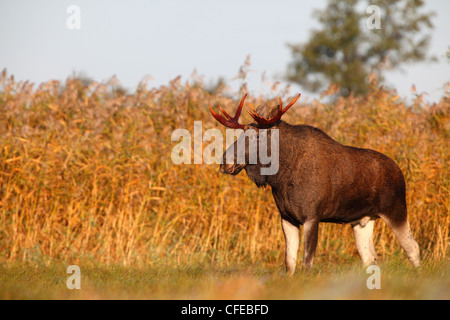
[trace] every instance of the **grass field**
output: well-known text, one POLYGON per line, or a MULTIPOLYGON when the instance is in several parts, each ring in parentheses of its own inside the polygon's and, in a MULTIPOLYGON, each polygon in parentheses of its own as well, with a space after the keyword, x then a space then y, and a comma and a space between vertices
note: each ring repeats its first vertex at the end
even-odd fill
POLYGON ((174 266, 144 267, 113 265, 81 265, 81 289, 69 290, 65 284, 70 275, 66 273, 66 266, 61 264, 48 266, 38 265, 11 264, 6 267, 1 267, 0 284, 0 299, 195 299, 288 299, 394 299, 450 299, 449 265, 440 264, 426 265, 419 274, 398 260, 380 266, 381 274, 380 289, 369 289, 366 283, 371 274, 366 273, 359 265, 357 260, 344 263, 328 262, 320 263, 311 271, 298 273, 292 278, 285 276, 282 266, 270 269, 264 268, 257 265, 222 268, 202 265, 173 267, 174 266))
MULTIPOLYGON (((284 117, 289 123, 303 123, 319 127, 340 143, 377 150, 393 158, 403 171, 407 184, 407 201, 412 231, 420 246, 424 262, 423 274, 413 273, 394 236, 381 220, 376 223, 374 241, 383 269, 383 290, 374 292, 359 284, 368 276, 361 270, 350 226, 321 224, 315 270, 311 273, 300 273, 290 280, 281 275, 284 247, 280 221, 270 190, 256 188, 243 173, 235 177, 220 175, 216 165, 174 165, 170 156, 176 142, 171 141, 171 133, 178 128, 193 130, 193 121, 203 121, 203 130, 214 128, 224 130, 209 114, 208 105, 220 105, 231 113, 242 94, 220 86, 211 94, 198 79, 188 79, 184 84, 178 77, 166 86, 148 89, 144 82, 131 94, 124 93, 114 80, 104 83, 84 83, 78 79, 68 79, 64 82, 52 81, 37 86, 17 81, 4 70, 0 76, 0 266, 0 297, 5 298, 130 298, 302 298, 306 297, 353 298, 448 298, 450 292, 448 279, 450 186, 449 164, 450 104, 448 96, 436 104, 427 105, 419 94, 408 104, 394 92, 381 88, 374 79, 368 97, 350 97, 328 102, 326 98, 298 103, 284 117), (75 293, 65 288, 66 267, 73 264, 80 265, 83 276, 83 289, 75 293)), ((251 97, 247 100, 254 105, 266 102, 275 104, 278 92, 251 97)), ((243 122, 250 122, 250 117, 243 114, 243 122)), ((323 96, 334 93, 332 86, 323 96)), ((283 100, 290 98, 281 92, 283 100)))

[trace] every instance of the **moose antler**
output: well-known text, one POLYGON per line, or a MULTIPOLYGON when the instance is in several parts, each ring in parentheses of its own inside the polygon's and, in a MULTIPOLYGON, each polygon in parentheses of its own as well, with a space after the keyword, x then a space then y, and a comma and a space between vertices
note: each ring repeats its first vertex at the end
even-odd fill
POLYGON ((239 129, 244 129, 245 125, 239 124, 238 121, 247 95, 246 93, 240 102, 240 103, 237 110, 235 115, 233 118, 219 106, 219 108, 226 118, 225 118, 221 115, 217 114, 212 110, 211 106, 209 106, 210 110, 211 113, 216 120, 225 126, 230 128, 239 129))
POLYGON ((278 111, 276 115, 270 119, 266 119, 258 115, 254 109, 253 112, 249 111, 247 107, 246 109, 247 111, 258 124, 261 127, 267 127, 279 121, 284 113, 300 98, 301 94, 298 94, 296 98, 289 103, 283 110, 282 107, 282 101, 280 97, 280 103, 278 107, 278 111))
MULTIPOLYGON (((239 124, 238 122, 247 94, 245 94, 240 103, 234 117, 232 117, 219 106, 219 110, 220 109, 224 116, 217 114, 212 110, 211 106, 209 106, 211 113, 216 120, 225 126, 230 128, 239 129, 244 129, 246 125, 239 124)), ((270 119, 266 119, 258 115, 253 108, 253 113, 246 108, 247 111, 258 124, 258 128, 265 128, 279 121, 284 113, 300 98, 301 94, 299 94, 296 98, 289 103, 283 110, 282 107, 282 102, 280 97, 280 103, 278 107, 278 111, 276 115, 270 119)))

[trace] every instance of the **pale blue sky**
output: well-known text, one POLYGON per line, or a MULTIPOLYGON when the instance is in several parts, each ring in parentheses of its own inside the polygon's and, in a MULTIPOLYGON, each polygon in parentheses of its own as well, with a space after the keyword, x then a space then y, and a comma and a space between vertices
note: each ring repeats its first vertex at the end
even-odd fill
MULTIPOLYGON (((165 84, 180 74, 185 81, 195 69, 207 82, 222 76, 232 84, 238 85, 230 79, 236 76, 247 55, 251 54, 252 72, 249 76, 248 85, 251 94, 269 93, 269 88, 261 85, 261 75, 265 72, 269 81, 274 82, 284 73, 291 57, 287 43, 306 42, 310 30, 319 24, 311 16, 312 10, 325 7, 326 0, 308 1, 280 0, 276 1, 260 0, 239 1, 235 0, 160 1, 62 0, 0 0, 0 69, 5 68, 19 80, 29 80, 38 83, 52 79, 65 80, 74 70, 83 71, 96 80, 102 81, 115 74, 124 86, 133 89, 145 75, 151 75, 150 87, 165 84), (70 30, 65 26, 68 16, 66 12, 68 5, 78 5, 81 10, 81 30, 70 30)), ((450 0, 427 0, 427 10, 433 10, 437 13, 431 46, 429 52, 438 57, 439 62, 434 64, 420 63, 402 66, 406 72, 392 72, 387 75, 388 83, 395 86, 402 95, 410 97, 410 87, 415 84, 419 92, 425 91, 431 93, 427 100, 436 100, 444 94, 443 85, 450 80, 450 64, 444 56, 450 44, 450 0)), ((301 88, 293 87, 307 97, 311 95, 301 88)))

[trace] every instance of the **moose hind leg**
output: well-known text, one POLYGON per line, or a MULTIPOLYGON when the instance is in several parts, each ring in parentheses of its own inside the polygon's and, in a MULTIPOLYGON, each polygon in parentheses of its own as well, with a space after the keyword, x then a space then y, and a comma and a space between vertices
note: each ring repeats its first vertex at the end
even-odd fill
POLYGON ((373 236, 374 220, 370 220, 364 225, 360 224, 360 223, 353 225, 353 230, 355 238, 356 246, 359 254, 363 262, 364 266, 368 266, 376 263, 378 259, 374 247, 373 240, 373 236))
POLYGON ((419 268, 421 267, 420 251, 418 243, 415 240, 411 232, 409 224, 407 220, 405 223, 397 227, 398 226, 391 228, 399 241, 401 247, 405 250, 410 261, 414 267, 419 268))
POLYGON ((405 251, 410 261, 416 269, 421 267, 420 251, 418 243, 415 240, 412 234, 409 223, 407 219, 405 214, 404 218, 401 222, 396 221, 392 221, 389 217, 381 216, 391 229, 395 235, 399 242, 401 246, 405 251))

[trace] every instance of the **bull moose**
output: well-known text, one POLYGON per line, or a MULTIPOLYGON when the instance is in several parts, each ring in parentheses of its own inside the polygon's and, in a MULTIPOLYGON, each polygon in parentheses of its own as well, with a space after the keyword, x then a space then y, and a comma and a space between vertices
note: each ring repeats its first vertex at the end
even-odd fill
POLYGON ((244 125, 238 122, 247 94, 242 99, 233 118, 221 108, 223 116, 216 113, 209 107, 214 118, 226 127, 243 130, 243 134, 223 154, 220 171, 225 174, 236 175, 244 169, 251 180, 259 187, 269 185, 281 217, 281 223, 285 239, 285 261, 287 274, 295 273, 299 243, 299 226, 303 225, 304 241, 303 268, 308 269, 312 267, 318 238, 318 227, 320 222, 347 224, 352 226, 358 252, 365 266, 377 263, 377 257, 373 242, 374 221, 379 218, 385 221, 395 235, 414 267, 421 267, 419 247, 412 234, 408 220, 405 193, 405 181, 401 170, 393 160, 377 151, 342 145, 334 140, 320 129, 307 125, 292 125, 281 120, 282 115, 298 100, 300 94, 283 109, 281 98, 278 107, 270 109, 264 105, 252 110, 246 109, 256 123, 244 125), (237 163, 237 146, 240 139, 245 139, 248 147, 250 137, 244 134, 249 130, 256 132, 255 139, 259 139, 260 133, 265 132, 269 137, 274 129, 278 130, 279 169, 275 174, 261 175, 261 169, 268 164, 262 164, 259 160, 252 163, 248 161, 253 151, 245 147, 245 163, 237 163), (233 151, 234 161, 227 160, 227 153, 233 151))

